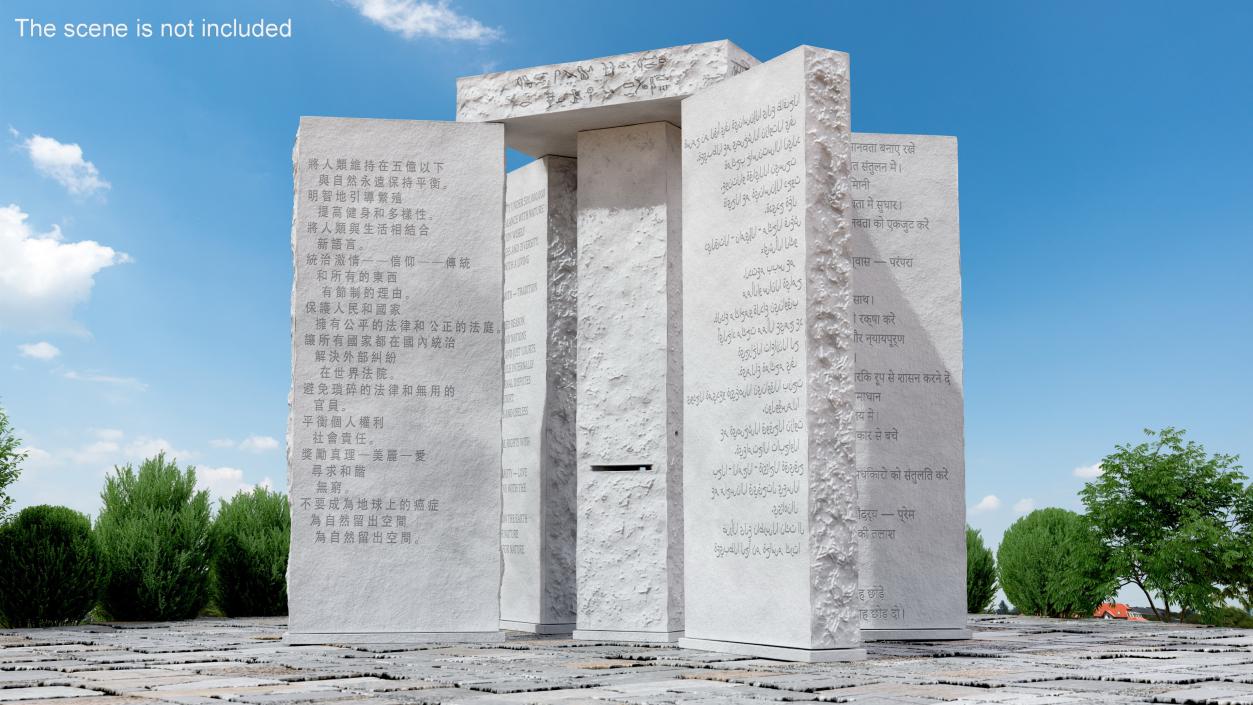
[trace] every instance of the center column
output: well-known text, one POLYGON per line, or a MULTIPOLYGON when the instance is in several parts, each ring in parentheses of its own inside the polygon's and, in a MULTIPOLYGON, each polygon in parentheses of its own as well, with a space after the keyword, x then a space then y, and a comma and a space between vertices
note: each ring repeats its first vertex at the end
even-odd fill
POLYGON ((578 268, 581 276, 578 322, 577 449, 578 514, 577 547, 578 614, 575 638, 656 642, 674 641, 683 634, 683 611, 681 271, 681 130, 666 121, 578 132, 578 268))

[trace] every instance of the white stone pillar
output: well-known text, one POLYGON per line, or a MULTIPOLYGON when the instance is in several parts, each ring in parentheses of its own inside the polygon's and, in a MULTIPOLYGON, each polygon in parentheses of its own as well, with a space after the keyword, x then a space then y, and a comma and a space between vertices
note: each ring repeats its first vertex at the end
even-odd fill
POLYGON ((507 174, 504 239, 504 385, 502 435, 502 547, 501 628, 547 634, 572 632, 575 620, 575 331, 577 323, 577 276, 575 220, 576 161, 565 157, 544 157, 507 174))
POLYGON ((677 640, 683 630, 682 535, 682 430, 680 133, 672 123, 657 122, 578 133, 578 261, 580 294, 578 324, 578 612, 576 638, 661 642, 677 640))
POLYGON ((288 434, 288 483, 292 520, 288 577, 289 643, 390 643, 500 640, 500 435, 502 372, 502 244, 504 129, 500 125, 415 121, 303 117, 295 150, 295 203, 293 215, 292 380, 288 434))
POLYGON ((962 330, 957 143, 954 137, 854 133, 851 164, 854 343, 856 452, 859 490, 858 531, 860 542, 858 605, 863 639, 968 639, 966 604, 962 330))
POLYGON ((793 660, 828 661, 864 658, 854 597, 858 585, 857 488, 855 463, 851 236, 849 67, 847 54, 803 46, 683 100, 684 312, 686 635, 680 646, 793 660))

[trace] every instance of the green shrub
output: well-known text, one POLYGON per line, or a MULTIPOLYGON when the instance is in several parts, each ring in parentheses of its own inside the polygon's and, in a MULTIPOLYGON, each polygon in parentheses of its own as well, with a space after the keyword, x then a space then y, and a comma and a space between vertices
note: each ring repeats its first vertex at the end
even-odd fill
POLYGON ((1229 605, 1221 605, 1204 614, 1197 614, 1191 615, 1183 620, 1189 623, 1206 624, 1214 626, 1243 629, 1253 628, 1253 616, 1243 609, 1229 605))
POLYGON ((979 531, 967 526, 966 531, 967 581, 967 613, 984 613, 989 611, 997 590, 997 580, 996 567, 992 551, 986 547, 979 531))
POLYGON ((130 465, 115 468, 114 474, 108 477, 102 495, 103 507, 97 522, 97 533, 106 569, 106 580, 101 605, 111 618, 119 620, 167 620, 194 618, 207 601, 210 557, 210 511, 207 491, 195 491, 195 474, 193 466, 183 472, 161 453, 142 462, 137 474, 130 465))
POLYGON ((1100 541, 1087 521, 1076 513, 1058 508, 1039 509, 1018 520, 1005 532, 997 554, 1000 583, 1008 599, 1024 614, 1057 617, 1090 616, 1098 604, 1114 592, 1114 584, 1106 569, 1100 541))
POLYGON ((288 501, 284 494, 257 487, 251 493, 239 492, 230 501, 222 500, 213 528, 213 563, 216 605, 228 616, 262 616, 287 614, 286 572, 290 537, 290 517, 288 501))
POLYGON ((0 621, 14 628, 58 626, 82 621, 95 605, 100 589, 100 552, 87 517, 66 507, 42 505, 26 508, 0 528, 0 621))

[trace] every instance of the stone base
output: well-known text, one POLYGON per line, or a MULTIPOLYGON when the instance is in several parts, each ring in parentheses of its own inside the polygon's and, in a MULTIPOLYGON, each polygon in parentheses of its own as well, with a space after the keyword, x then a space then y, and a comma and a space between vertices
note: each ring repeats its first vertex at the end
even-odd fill
POLYGON ((866 651, 861 648, 819 649, 810 649, 692 638, 680 638, 677 645, 682 648, 780 660, 819 663, 866 660, 866 651))
POLYGON ((861 636, 864 641, 887 641, 891 640, 914 641, 963 640, 972 638, 972 630, 965 628, 924 628, 922 629, 861 629, 861 636))
POLYGON ((380 645, 430 644, 437 643, 492 643, 505 641, 505 635, 499 631, 490 632, 381 632, 359 633, 284 633, 283 642, 289 645, 353 645, 357 644, 380 645))
POLYGON ((547 624, 508 620, 501 619, 499 627, 503 630, 508 630, 547 635, 552 634, 563 634, 567 635, 572 633, 576 625, 573 623, 553 623, 547 624))
POLYGON ((673 643, 681 639, 684 633, 683 631, 660 632, 642 631, 596 630, 576 629, 573 633, 573 639, 596 641, 619 642, 660 643, 673 643))

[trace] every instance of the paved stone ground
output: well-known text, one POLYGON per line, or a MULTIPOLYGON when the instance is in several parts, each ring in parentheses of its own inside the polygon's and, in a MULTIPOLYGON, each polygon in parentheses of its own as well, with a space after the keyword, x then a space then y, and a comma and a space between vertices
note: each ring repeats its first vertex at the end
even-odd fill
POLYGON ((712 705, 817 702, 908 705, 939 702, 1041 704, 1082 703, 1253 703, 1253 631, 1153 624, 983 616, 972 618, 973 640, 958 642, 868 644, 869 660, 853 664, 797 664, 662 647, 530 638, 514 632, 505 644, 432 646, 413 648, 292 647, 282 644, 283 619, 216 620, 153 624, 110 624, 53 629, 0 631, 0 705, 223 705, 223 701, 253 705, 414 705, 439 703, 477 705, 712 705))

